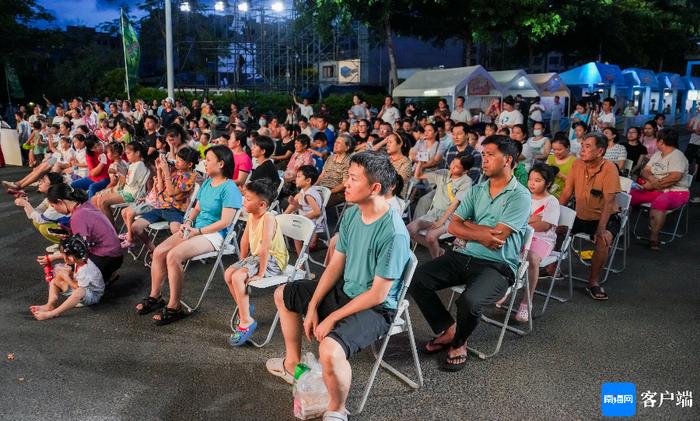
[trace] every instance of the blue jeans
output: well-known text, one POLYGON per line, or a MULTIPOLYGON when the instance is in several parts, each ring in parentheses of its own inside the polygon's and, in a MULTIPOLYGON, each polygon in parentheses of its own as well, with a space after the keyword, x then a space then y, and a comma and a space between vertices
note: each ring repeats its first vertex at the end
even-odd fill
POLYGON ((86 177, 77 180, 72 183, 71 187, 88 191, 88 199, 90 199, 98 192, 105 188, 109 183, 109 178, 107 178, 97 182, 93 182, 90 178, 86 177))

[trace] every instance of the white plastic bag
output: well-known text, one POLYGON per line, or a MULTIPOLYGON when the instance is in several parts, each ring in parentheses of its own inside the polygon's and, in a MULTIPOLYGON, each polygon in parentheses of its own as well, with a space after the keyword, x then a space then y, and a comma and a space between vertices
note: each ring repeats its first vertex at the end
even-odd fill
POLYGON ((312 353, 306 353, 302 358, 302 360, 295 370, 295 380, 293 389, 294 403, 294 414, 296 418, 304 420, 319 417, 326 411, 328 405, 329 399, 327 390, 323 381, 321 365, 312 353))

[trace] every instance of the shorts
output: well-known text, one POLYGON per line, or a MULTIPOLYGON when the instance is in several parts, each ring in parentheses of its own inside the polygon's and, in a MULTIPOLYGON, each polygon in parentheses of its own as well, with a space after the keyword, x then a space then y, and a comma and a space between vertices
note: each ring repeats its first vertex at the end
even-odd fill
POLYGON ((550 241, 545 240, 545 239, 534 236, 531 243, 530 249, 529 251, 536 255, 541 259, 545 258, 551 254, 554 248, 554 243, 550 241))
MULTIPOLYGON (((102 299, 103 293, 99 293, 89 288, 84 288, 85 294, 82 298, 80 302, 83 306, 88 306, 96 304, 102 299)), ((70 296, 73 292, 73 288, 69 287, 68 286, 68 290, 61 295, 70 296)))
POLYGON ((651 208, 655 210, 664 211, 674 210, 679 208, 688 202, 690 196, 689 191, 669 191, 665 192, 659 191, 650 191, 633 189, 631 192, 632 197, 631 206, 637 206, 644 203, 649 203, 651 208))
POLYGON ((142 219, 144 219, 151 223, 160 222, 158 221, 176 222, 182 224, 184 217, 184 213, 176 209, 169 208, 165 209, 155 209, 151 207, 151 209, 140 215, 142 219))
MULTIPOLYGON (((328 336, 334 339, 343 349, 347 359, 369 346, 387 334, 393 318, 395 314, 395 310, 388 309, 381 306, 376 307, 353 314, 339 321, 328 336)), ((288 310, 304 315, 307 311, 308 306, 318 283, 310 280, 302 280, 289 283, 284 286, 283 295, 284 304, 288 310)), ((339 281, 323 299, 317 309, 320 322, 336 310, 344 306, 352 300, 343 291, 344 281, 339 281)))
POLYGON ((212 245, 214 247, 214 251, 218 251, 220 250, 224 240, 224 237, 218 232, 214 233, 210 233, 204 234, 201 235, 206 238, 212 245))
MULTIPOLYGON (((260 257, 258 256, 249 256, 244 259, 233 264, 231 267, 236 269, 241 268, 246 268, 250 277, 255 276, 259 273, 260 257)), ((267 266, 265 269, 264 277, 269 277, 283 275, 284 271, 279 266, 275 258, 270 256, 268 260, 267 266)))
MULTIPOLYGON (((576 216, 572 229, 572 235, 579 233, 583 233, 587 234, 592 237, 595 233, 597 229, 599 221, 595 220, 590 221, 581 219, 576 216)), ((613 238, 615 238, 619 232, 621 227, 621 221, 619 215, 614 214, 610 216, 606 229, 612 234, 613 238)))
POLYGON ((124 201, 126 203, 130 203, 135 201, 135 199, 133 195, 131 193, 123 191, 124 190, 119 190, 118 189, 117 194, 119 194, 124 201))

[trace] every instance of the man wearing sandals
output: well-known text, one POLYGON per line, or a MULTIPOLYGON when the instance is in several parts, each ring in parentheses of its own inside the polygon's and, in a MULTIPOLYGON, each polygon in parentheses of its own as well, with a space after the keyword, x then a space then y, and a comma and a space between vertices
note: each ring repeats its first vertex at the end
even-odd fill
POLYGON ((588 133, 581 142, 580 159, 574 161, 563 191, 560 197, 560 204, 566 205, 574 195, 576 203, 576 218, 572 228, 572 234, 587 233, 595 243, 595 250, 592 258, 587 290, 593 299, 600 300, 607 300, 608 296, 604 290, 599 284, 600 275, 607 260, 611 245, 620 228, 621 221, 616 213, 615 195, 621 191, 619 173, 616 165, 610 161, 604 159, 608 140, 600 133, 588 133))
POLYGON ((530 214, 530 192, 512 175, 518 151, 514 141, 505 136, 493 135, 483 140, 482 163, 483 174, 489 177, 488 181, 473 186, 467 193, 454 214, 448 228, 448 232, 466 243, 462 246, 418 267, 409 291, 431 328, 438 336, 425 345, 423 351, 429 355, 447 349, 447 357, 442 368, 447 371, 458 371, 465 367, 467 359, 467 339, 478 324, 483 306, 495 303, 504 296, 513 283, 530 214), (437 295, 437 291, 459 285, 466 285, 466 289, 456 301, 457 311, 456 322, 437 295))
POLYGON ((323 375, 330 399, 324 420, 347 420, 346 400, 350 388, 352 374, 348 359, 386 334, 396 310, 402 285, 401 277, 410 255, 408 232, 399 214, 390 208, 384 197, 396 177, 396 172, 386 156, 373 152, 361 152, 352 157, 344 192, 346 201, 358 204, 346 211, 341 223, 336 250, 318 283, 311 281, 297 281, 279 287, 274 295, 285 343, 285 357, 268 359, 266 366, 270 373, 292 383, 295 366, 300 360, 302 332, 311 341, 314 337, 319 343, 319 359, 323 369, 323 375))

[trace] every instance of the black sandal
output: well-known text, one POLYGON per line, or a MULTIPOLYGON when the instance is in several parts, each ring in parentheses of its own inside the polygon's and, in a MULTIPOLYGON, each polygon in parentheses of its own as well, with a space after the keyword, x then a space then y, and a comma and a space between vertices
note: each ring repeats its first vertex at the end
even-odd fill
POLYGON ((182 319, 189 315, 180 307, 174 309, 168 308, 166 305, 158 314, 160 315, 160 319, 153 319, 157 326, 163 326, 174 322, 182 319))
POLYGON ((607 300, 608 300, 608 296, 607 294, 601 286, 597 285, 596 286, 588 287, 587 289, 590 295, 593 299, 602 301, 607 300))
POLYGON ((439 336, 429 341, 426 345, 419 349, 426 355, 430 355, 438 353, 446 349, 450 346, 450 343, 437 343, 436 341, 439 337, 439 336), (428 349, 428 346, 432 347, 434 349, 428 349))
POLYGON ((139 310, 137 307, 137 314, 142 315, 148 314, 156 310, 163 308, 167 304, 161 297, 155 298, 148 296, 139 303, 142 306, 139 310))
POLYGON ((442 366, 443 370, 450 372, 457 372, 462 370, 465 366, 468 359, 468 354, 464 353, 466 354, 461 354, 453 357, 447 356, 442 366))

